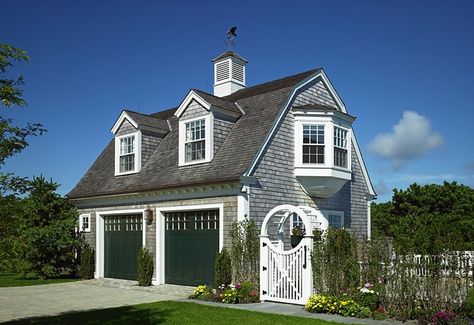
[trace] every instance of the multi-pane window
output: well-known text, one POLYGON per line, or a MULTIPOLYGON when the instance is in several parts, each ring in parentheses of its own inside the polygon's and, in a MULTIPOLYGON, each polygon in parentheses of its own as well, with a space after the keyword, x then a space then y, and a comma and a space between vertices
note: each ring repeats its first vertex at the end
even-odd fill
POLYGON ((90 214, 81 214, 79 218, 79 230, 85 232, 89 232, 90 230, 90 214))
POLYGON ((303 163, 308 164, 324 164, 324 125, 303 125, 303 163))
POLYGON ((185 162, 197 161, 205 159, 205 119, 200 119, 202 120, 198 120, 185 123, 185 162))
POLYGON ((335 228, 343 228, 343 215, 339 213, 329 213, 328 216, 328 222, 330 227, 335 228))
POLYGON ((198 230, 215 230, 219 229, 219 214, 218 210, 209 210, 207 211, 196 211, 174 212, 166 213, 165 217, 166 225, 166 230, 171 231, 198 230))
POLYGON ((135 157, 136 151, 135 136, 126 137, 120 138, 120 148, 119 169, 120 173, 130 172, 135 170, 135 157))
POLYGON ((294 227, 298 227, 304 229, 304 223, 303 221, 297 213, 293 213, 291 216, 291 228, 290 230, 294 228, 294 227))
POLYGON ((347 131, 343 129, 336 127, 334 127, 334 165, 340 167, 347 168, 348 162, 347 157, 348 153, 347 146, 347 131))

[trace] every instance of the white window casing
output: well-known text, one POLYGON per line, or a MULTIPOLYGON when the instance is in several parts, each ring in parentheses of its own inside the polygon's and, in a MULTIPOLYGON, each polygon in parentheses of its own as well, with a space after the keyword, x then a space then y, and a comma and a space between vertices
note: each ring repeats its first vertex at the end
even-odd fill
POLYGON ((136 173, 141 170, 141 131, 136 132, 115 137, 115 176, 124 175, 136 173), (125 171, 121 170, 121 157, 132 156, 133 154, 133 169, 125 171), (129 152, 124 152, 124 147, 130 148, 130 146, 126 146, 124 142, 128 139, 133 139, 133 149, 129 152))
POLYGON ((210 162, 213 158, 214 151, 213 138, 213 129, 214 121, 213 114, 209 112, 209 114, 195 118, 184 120, 179 120, 179 157, 178 166, 185 166, 197 164, 210 162), (191 160, 193 159, 186 159, 187 146, 190 149, 190 143, 195 142, 195 143, 200 142, 201 144, 204 140, 204 157, 201 159, 191 160), (186 126, 194 125, 198 124, 202 119, 204 122, 204 130, 205 136, 203 140, 201 136, 197 139, 190 139, 189 135, 186 131, 186 126))
POLYGON ((317 118, 309 116, 295 116, 295 168, 308 168, 312 169, 325 168, 332 168, 351 171, 351 128, 330 118, 317 118), (334 132, 338 129, 344 131, 346 136, 345 141, 347 153, 346 156, 347 160, 346 167, 337 166, 335 163, 335 148, 339 148, 335 142, 334 132), (324 163, 317 163, 303 162, 303 147, 309 145, 318 146, 324 146, 324 163), (307 135, 308 127, 314 132, 324 126, 324 143, 319 144, 317 143, 304 143, 304 131, 307 135))
POLYGON ((91 214, 81 214, 79 217, 79 231, 84 232, 90 232, 91 230, 91 214))

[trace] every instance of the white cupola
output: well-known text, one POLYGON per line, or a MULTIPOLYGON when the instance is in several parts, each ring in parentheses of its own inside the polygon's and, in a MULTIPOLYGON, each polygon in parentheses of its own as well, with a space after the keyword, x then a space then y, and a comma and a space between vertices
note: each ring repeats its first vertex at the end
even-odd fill
POLYGON ((227 51, 216 58, 212 61, 214 64, 214 95, 218 97, 223 97, 231 94, 241 89, 246 87, 245 78, 245 66, 247 61, 233 51, 227 51))

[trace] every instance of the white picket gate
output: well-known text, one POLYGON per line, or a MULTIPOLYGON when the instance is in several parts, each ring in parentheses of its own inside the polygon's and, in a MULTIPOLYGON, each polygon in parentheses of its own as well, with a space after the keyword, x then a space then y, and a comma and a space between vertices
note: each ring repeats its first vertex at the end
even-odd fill
POLYGON ((263 222, 260 238, 260 297, 263 302, 264 300, 296 304, 305 304, 309 298, 313 291, 311 258, 311 253, 313 245, 312 230, 314 226, 319 227, 315 222, 316 216, 319 221, 320 229, 327 230, 327 220, 322 220, 323 216, 318 211, 313 208, 307 207, 299 207, 288 205, 282 205, 273 209, 268 213, 263 222), (295 248, 287 251, 283 250, 284 245, 275 246, 269 238, 268 233, 269 220, 272 218, 280 218, 278 231, 283 233, 285 221, 295 213, 298 215, 304 223, 307 234, 295 248))

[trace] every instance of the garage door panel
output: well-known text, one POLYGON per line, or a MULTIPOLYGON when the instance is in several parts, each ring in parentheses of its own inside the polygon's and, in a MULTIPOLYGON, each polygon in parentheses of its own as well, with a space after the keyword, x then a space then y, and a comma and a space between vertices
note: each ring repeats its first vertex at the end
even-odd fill
POLYGON ((210 211, 176 212, 166 214, 165 251, 165 283, 183 284, 187 285, 212 284, 214 280, 214 265, 219 243, 219 219, 218 210, 210 211))
POLYGON ((120 216, 114 216, 106 217, 104 221, 104 232, 105 236, 104 240, 105 252, 105 277, 128 279, 134 280, 137 278, 138 266, 138 253, 142 245, 142 215, 122 215, 120 216))

